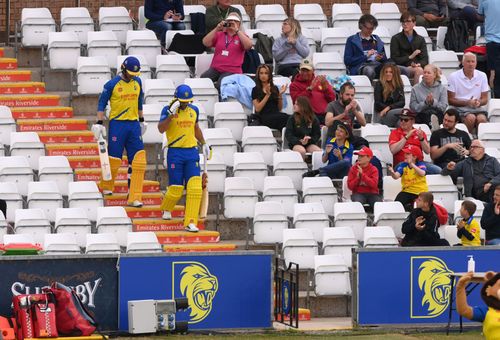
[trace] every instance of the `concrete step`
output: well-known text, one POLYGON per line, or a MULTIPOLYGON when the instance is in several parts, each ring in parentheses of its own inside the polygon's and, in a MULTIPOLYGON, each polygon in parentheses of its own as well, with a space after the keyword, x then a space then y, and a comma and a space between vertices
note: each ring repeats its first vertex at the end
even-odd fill
POLYGON ((31 95, 0 95, 0 105, 3 105, 11 107, 22 107, 45 106, 60 106, 60 95, 44 94, 33 94, 31 95))
MULTIPOLYGON (((140 208, 128 207, 125 208, 127 212, 129 217, 136 221, 140 224, 159 224, 168 220, 163 220, 162 217, 163 212, 160 208, 160 204, 152 205, 145 207, 140 208)), ((171 212, 173 218, 183 218, 184 214, 185 206, 183 205, 177 204, 171 212)), ((163 195, 160 191, 161 197, 162 199, 163 195)))
POLYGON ((45 87, 44 83, 40 82, 0 82, 0 93, 5 95, 10 94, 41 94, 45 93, 45 87))
POLYGON ((44 131, 38 132, 41 142, 46 144, 63 143, 91 143, 95 142, 94 135, 91 131, 84 130, 82 131, 66 131, 62 132, 56 131, 44 131))
POLYGON ((13 118, 18 119, 44 119, 67 118, 73 118, 73 108, 69 107, 55 106, 57 107, 29 107, 15 108, 11 108, 13 118))
POLYGON ((98 156, 99 154, 97 143, 55 143, 53 144, 49 144, 45 145, 46 150, 46 154, 49 156, 63 155, 64 156, 98 156))
POLYGON ((0 69, 3 70, 16 70, 18 67, 17 59, 15 58, 10 58, 0 57, 0 69))
MULTIPOLYGON (((75 181, 92 181, 99 182, 101 178, 102 174, 102 169, 101 171, 99 160, 98 162, 99 166, 93 169, 74 169, 75 181)), ((123 168, 119 168, 117 175, 115 180, 122 180, 126 181, 128 178, 128 168, 121 167, 123 168)), ((70 165, 72 164, 70 160, 70 165)))
POLYGON ((84 119, 69 118, 65 119, 18 119, 16 123, 17 123, 19 131, 83 131, 88 131, 88 127, 87 120, 84 119))
POLYGON ((219 243, 219 233, 214 231, 209 231, 201 230, 198 232, 178 231, 156 232, 155 233, 158 239, 159 243, 164 245, 179 244, 192 244, 215 243, 219 243))
MULTIPOLYGON (((111 195, 104 195, 104 202, 105 206, 124 206, 126 210, 130 207, 127 206, 127 194, 115 194, 111 195)), ((144 206, 141 208, 137 208, 142 210, 146 209, 151 206, 159 206, 163 198, 163 194, 159 192, 157 193, 143 193, 142 200, 144 206)))
POLYGON ((310 291, 309 304, 307 304, 306 291, 299 291, 299 308, 305 308, 310 309, 312 318, 323 317, 345 317, 351 315, 351 296, 317 296, 314 294, 314 290, 310 291))
MULTIPOLYGON (((169 220, 164 220, 160 218, 156 218, 152 217, 152 218, 137 219, 133 219, 133 231, 146 231, 161 232, 180 231, 184 231, 184 219, 181 217, 174 217, 169 220)), ((199 220, 197 226, 201 230, 206 230, 205 221, 203 220, 199 220)))
POLYGON ((0 70, 0 82, 8 82, 27 81, 31 81, 32 79, 32 72, 28 70, 0 70))
POLYGON ((166 252, 215 252, 226 251, 230 252, 235 250, 236 246, 232 244, 220 244, 189 244, 167 245, 163 245, 163 251, 166 252))
MULTIPOLYGON (((96 156, 67 156, 68 160, 70 164, 73 169, 88 169, 90 175, 92 169, 101 169, 100 159, 98 155, 96 156)), ((121 167, 128 167, 128 160, 125 155, 122 159, 121 167)), ((81 171, 80 173, 84 173, 86 171, 81 171)))

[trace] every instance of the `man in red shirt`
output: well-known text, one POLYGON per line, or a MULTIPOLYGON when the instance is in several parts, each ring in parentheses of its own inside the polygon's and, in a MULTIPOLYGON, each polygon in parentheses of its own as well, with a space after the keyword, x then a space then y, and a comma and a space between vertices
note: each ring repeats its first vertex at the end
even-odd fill
POLYGON ((375 202, 381 202, 382 198, 379 194, 378 182, 379 176, 377 168, 373 165, 370 162, 373 156, 373 153, 371 149, 365 146, 360 150, 353 153, 359 156, 358 157, 357 161, 349 170, 347 183, 348 187, 352 192, 351 199, 352 201, 370 205, 372 212, 375 202))
MULTIPOLYGON (((404 162, 404 154, 403 150, 405 146, 412 145, 417 146, 423 153, 430 154, 430 146, 424 131, 414 128, 413 125, 415 122, 416 113, 408 109, 404 109, 399 116, 400 122, 400 126, 397 128, 391 131, 389 138, 389 146, 390 150, 393 155, 393 160, 394 168, 396 168, 399 163, 404 162)), ((441 168, 429 162, 425 162, 427 169, 427 174, 440 174, 441 168)))
POLYGON ((309 98, 312 107, 321 124, 324 124, 327 104, 335 99, 335 94, 331 85, 326 79, 325 76, 315 76, 312 64, 309 60, 305 59, 300 66, 300 70, 293 80, 290 85, 290 93, 293 103, 294 103, 299 96, 305 96, 309 98))

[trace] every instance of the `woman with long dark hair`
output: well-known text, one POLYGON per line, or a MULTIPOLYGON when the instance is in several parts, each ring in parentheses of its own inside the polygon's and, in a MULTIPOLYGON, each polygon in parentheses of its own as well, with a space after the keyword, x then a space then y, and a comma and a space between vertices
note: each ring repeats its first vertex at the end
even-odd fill
POLYGON ((399 119, 398 114, 400 114, 405 105, 404 88, 399 68, 395 64, 387 63, 382 68, 380 74, 380 80, 375 84, 374 95, 374 109, 373 121, 376 123, 380 123, 392 127, 396 127, 399 119))

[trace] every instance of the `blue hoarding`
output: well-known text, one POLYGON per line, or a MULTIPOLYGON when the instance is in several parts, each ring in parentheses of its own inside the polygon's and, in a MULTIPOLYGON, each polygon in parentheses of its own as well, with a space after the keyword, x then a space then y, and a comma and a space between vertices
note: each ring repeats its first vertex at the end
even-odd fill
POLYGON ((271 301, 272 257, 271 253, 244 254, 163 256, 153 257, 122 257, 120 261, 119 274, 120 285, 119 304, 119 330, 128 330, 128 300, 189 298, 189 310, 177 314, 178 320, 189 321, 189 329, 246 328, 264 328, 271 327, 271 301))
MULTIPOLYGON (((475 262, 475 272, 500 271, 500 248, 487 248, 454 247, 438 250, 431 248, 385 250, 363 250, 358 253, 358 273, 357 322, 361 325, 429 323, 447 323, 450 291, 450 273, 467 271, 468 255, 473 255, 475 262)), ((478 286, 469 297, 468 301, 471 306, 484 305, 479 296, 480 290, 478 286)), ((458 322, 458 314, 454 312, 452 322, 458 322)))

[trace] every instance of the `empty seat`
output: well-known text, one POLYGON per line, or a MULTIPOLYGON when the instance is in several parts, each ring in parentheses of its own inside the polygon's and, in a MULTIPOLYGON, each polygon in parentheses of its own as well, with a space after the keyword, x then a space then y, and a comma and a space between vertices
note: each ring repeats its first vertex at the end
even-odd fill
POLYGON ((455 225, 444 225, 439 227, 440 230, 443 230, 443 234, 442 238, 446 239, 449 243, 451 245, 461 244, 461 240, 457 237, 457 226, 455 225))
POLYGON ((110 233, 115 234, 118 244, 122 247, 126 247, 127 243, 127 234, 132 231, 132 221, 128 216, 126 210, 122 207, 97 207, 97 214, 96 229, 98 233, 110 233))
POLYGON ((496 123, 483 123, 479 124, 478 129, 478 138, 483 142, 486 147, 500 148, 500 138, 498 132, 500 129, 500 122, 496 123))
POLYGON ((457 56, 454 51, 443 50, 445 51, 431 51, 429 54, 429 63, 439 67, 444 75, 448 78, 450 74, 459 69, 459 61, 457 56))
POLYGON ((16 184, 19 193, 24 196, 27 196, 28 192, 28 183, 34 180, 34 174, 28 160, 25 156, 12 156, 8 157, 0 157, 0 182, 12 182, 16 184))
POLYGON ((55 213, 57 208, 63 208, 63 199, 56 182, 52 181, 45 181, 43 182, 32 182, 28 183, 28 189, 27 204, 28 208, 32 209, 39 208, 43 210, 49 221, 54 222, 55 220, 55 213))
POLYGON ((229 128, 232 132, 233 136, 236 141, 241 141, 243 128, 247 125, 247 116, 244 111, 243 106, 238 102, 216 102, 213 109, 214 115, 214 128, 229 128))
POLYGON ((348 28, 344 27, 334 27, 332 28, 323 28, 321 31, 321 46, 322 52, 336 52, 343 57, 344 55, 345 47, 347 38, 352 34, 348 28))
POLYGON ((354 75, 350 76, 355 85, 356 91, 356 100, 359 104, 363 110, 365 114, 371 115, 373 114, 374 92, 370 79, 364 75, 354 75))
POLYGON ((244 27, 245 31, 251 28, 251 21, 250 17, 247 13, 244 7, 240 4, 232 4, 231 6, 236 8, 240 11, 242 19, 242 26, 244 27))
POLYGON ((132 20, 126 8, 121 6, 119 7, 99 7, 99 31, 111 31, 115 33, 118 39, 121 44, 125 44, 127 31, 133 30, 133 25, 132 20))
POLYGON ((56 32, 56 24, 48 8, 23 8, 21 12, 21 42, 23 46, 30 47, 39 47, 43 45, 48 46, 48 38, 49 32, 56 32))
POLYGON ((264 180, 268 174, 268 170, 263 158, 261 154, 257 152, 244 152, 242 153, 235 153, 234 158, 233 173, 234 177, 247 177, 252 179, 255 188, 258 192, 262 192, 264 187, 264 180))
POLYGON ((294 186, 296 190, 301 190, 302 184, 302 174, 307 171, 307 165, 303 160, 301 155, 297 152, 292 151, 290 152, 275 152, 273 155, 273 174, 276 176, 287 176, 291 178, 293 182, 294 186))
MULTIPOLYGON (((488 113, 489 122, 494 123, 500 122, 500 100, 499 98, 495 98, 493 99, 489 99, 487 107, 488 113)), ((1 122, 0 124, 0 130, 1 128, 1 122)))
POLYGON ((333 228, 328 228, 324 229, 323 234, 323 238, 322 242, 324 255, 337 254, 341 255, 348 267, 352 267, 352 248, 359 248, 358 242, 351 227, 335 227, 333 228))
POLYGON ((403 87, 405 99, 405 108, 409 108, 409 104, 411 99, 411 92, 412 86, 408 77, 409 76, 403 75, 401 75, 401 78, 403 83, 403 87))
POLYGON ((285 212, 286 216, 291 217, 293 216, 293 210, 294 204, 298 203, 298 194, 291 179, 286 176, 269 176, 264 179, 263 200, 266 201, 273 201, 277 202, 281 204, 285 212))
POLYGON ((47 51, 49 59, 49 66, 51 69, 62 70, 76 70, 78 57, 80 56, 81 43, 76 33, 72 32, 49 32, 48 50, 47 51))
POLYGON ((60 14, 60 22, 61 20, 60 28, 61 32, 74 32, 77 36, 81 44, 87 45, 89 31, 94 31, 94 22, 87 8, 83 7, 62 7, 60 14))
POLYGON ((16 183, 12 182, 2 182, 0 185, 0 197, 7 202, 7 216, 5 216, 7 222, 14 222, 15 218, 15 213, 16 209, 23 209, 23 200, 22 196, 17 187, 16 183))
MULTIPOLYGON (((384 45, 384 50, 387 58, 390 58, 390 43, 392 36, 390 32, 389 28, 388 28, 384 26, 379 26, 374 30, 373 34, 378 36, 383 43, 384 45)), ((399 27, 400 23, 398 23, 399 27)))
POLYGON ((227 218, 253 218, 255 205, 258 201, 258 196, 252 180, 247 177, 229 177, 225 179, 224 194, 224 216, 227 218))
POLYGON ((130 30, 126 32, 126 45, 125 49, 127 54, 134 54, 145 55, 148 65, 155 65, 156 61, 156 56, 161 54, 161 46, 154 32, 150 30, 146 30, 136 31, 130 30))
MULTIPOLYGON (((78 57, 77 76, 77 92, 82 95, 89 94, 101 94, 104 84, 111 79, 111 71, 109 67, 109 64, 105 57, 99 56, 93 57, 78 57)), ((116 60, 116 55, 113 59, 116 60)))
POLYGON ((318 245, 313 236, 312 232, 308 229, 283 229, 283 239, 282 254, 286 264, 288 266, 290 262, 298 264, 300 269, 304 270, 309 269, 314 269, 314 256, 318 255, 318 245))
POLYGON ((171 79, 163 78, 165 79, 147 79, 144 83, 144 96, 146 104, 160 104, 163 106, 169 104, 173 98, 174 93, 175 89, 175 85, 171 79))
POLYGON ((0 235, 5 235, 8 233, 8 229, 9 225, 6 218, 3 213, 4 212, 0 211, 0 235))
POLYGON ((343 257, 339 254, 333 254, 329 255, 315 255, 314 261, 315 292, 317 296, 336 296, 351 295, 351 286, 349 269, 343 257))
POLYGON ((213 83, 211 79, 207 78, 201 78, 197 79, 193 78, 185 78, 184 83, 192 88, 193 94, 197 101, 202 103, 205 109, 208 116, 213 116, 214 114, 213 110, 215 103, 219 101, 219 96, 218 92, 213 83))
POLYGON ((35 244, 35 241, 32 235, 28 234, 6 234, 4 235, 3 236, 3 243, 4 245, 13 244, 35 244))
POLYGON ((70 234, 74 236, 77 244, 81 247, 85 247, 86 239, 86 235, 91 232, 91 223, 84 209, 80 208, 57 208, 55 214, 55 233, 70 234))
POLYGON ((348 28, 350 32, 354 32, 358 30, 358 21, 362 14, 361 8, 358 4, 354 3, 334 3, 332 6, 332 27, 344 27, 348 28))
POLYGON ((142 81, 143 87, 145 82, 145 81, 152 78, 152 71, 151 67, 155 64, 150 64, 144 55, 139 54, 129 55, 123 55, 117 56, 117 64, 116 62, 117 73, 120 72, 121 64, 122 66, 123 62, 127 57, 132 56, 138 59, 140 63, 141 68, 139 77, 142 81))
POLYGON ((426 178, 428 187, 428 191, 433 193, 435 200, 440 201, 447 211, 453 211, 455 201, 459 199, 459 193, 457 188, 450 176, 445 176, 438 174, 436 175, 426 175, 426 178))
MULTIPOLYGON (((182 55, 172 54, 170 55, 156 55, 156 78, 161 79, 166 78, 171 79, 175 86, 181 85, 185 79, 190 77, 190 71, 185 59, 182 55)), ((199 98, 196 99, 199 100, 199 98)))
POLYGON ((392 228, 387 226, 377 226, 375 227, 368 227, 364 229, 364 235, 363 237, 364 247, 377 248, 396 247, 400 246, 392 228))
POLYGON ((317 74, 326 75, 335 78, 343 74, 346 74, 346 68, 343 62, 342 56, 337 52, 325 52, 319 53, 313 53, 313 65, 315 69, 317 74))
POLYGON ((401 13, 396 3, 371 3, 370 8, 370 13, 378 19, 379 26, 383 26, 387 27, 391 36, 397 34, 401 25, 400 21, 401 13))
POLYGON ((222 155, 224 159, 226 166, 233 166, 234 162, 234 153, 237 152, 237 145, 231 131, 227 128, 215 128, 211 129, 207 129, 203 130, 203 133, 206 143, 211 146, 214 153, 218 153, 222 155))
POLYGON ((372 149, 380 151, 382 159, 379 159, 383 162, 388 163, 392 163, 393 159, 393 156, 389 148, 388 142, 390 133, 390 129, 388 126, 381 124, 367 124, 361 128, 361 137, 365 138, 369 142, 372 149))
POLYGON ((67 196, 68 194, 68 184, 73 181, 73 171, 69 163, 68 159, 64 156, 41 156, 39 159, 39 171, 38 173, 39 181, 55 181, 59 190, 62 195, 67 196))
POLYGON ((388 226, 392 227, 395 235, 399 238, 403 237, 402 228, 402 224, 406 219, 409 213, 405 211, 403 206, 401 202, 395 201, 397 202, 375 202, 374 209, 374 225, 388 226))
POLYGON ((298 20, 301 24, 301 27, 309 30, 312 34, 315 41, 320 41, 321 37, 321 29, 327 26, 327 19, 320 4, 314 3, 310 3, 306 4, 294 4, 294 18, 298 20))
POLYGON ((402 189, 401 183, 401 179, 399 178, 395 180, 390 176, 384 176, 383 181, 383 192, 384 198, 383 196, 384 201, 394 201, 397 195, 402 189))
POLYGON ((90 182, 83 181, 79 182, 70 182, 68 185, 68 203, 70 208, 82 208, 86 213, 88 217, 91 221, 96 221, 97 217, 97 207, 104 207, 104 201, 102 195, 99 190, 95 182, 90 182))
POLYGON ((28 161, 32 169, 38 170, 38 158, 45 155, 45 151, 44 144, 40 140, 39 135, 35 132, 11 132, 11 141, 10 152, 11 156, 24 156, 28 161))
POLYGON ((363 236, 363 231, 367 224, 367 215, 361 203, 359 202, 340 202, 334 204, 334 221, 335 227, 344 226, 348 226, 352 228, 355 235, 358 241, 361 241, 363 236))
POLYGON ((50 255, 77 255, 81 253, 80 247, 79 246, 74 235, 64 233, 66 234, 44 234, 44 247, 45 254, 50 255))
POLYGON ((150 126, 146 131, 142 137, 143 142, 146 144, 160 144, 163 139, 163 134, 159 132, 157 128, 156 128, 159 121, 161 112, 164 106, 163 104, 143 104, 143 115, 145 122, 150 126))
POLYGON ((311 203, 298 203, 294 204, 294 208, 293 223, 295 228, 299 228, 308 229, 312 232, 314 239, 318 242, 322 241, 323 237, 323 232, 324 228, 329 228, 330 224, 328 216, 325 212, 321 203, 315 202, 311 203))
POLYGON ((42 244, 44 240, 44 235, 51 233, 51 227, 50 222, 46 216, 44 210, 40 209, 19 209, 15 211, 15 221, 14 232, 17 234, 30 234, 33 238, 36 243, 42 244))
POLYGON ((303 178, 302 183, 302 195, 304 203, 309 203, 316 202, 321 203, 325 211, 328 215, 333 216, 333 208, 334 204, 338 201, 337 191, 333 185, 332 181, 329 177, 323 176, 325 177, 307 177, 303 178))
MULTIPOLYGON (((208 191, 211 193, 224 193, 224 185, 227 174, 227 170, 226 165, 224 161, 223 155, 217 153, 213 153, 211 159, 207 163, 207 174, 209 179, 208 184, 208 191)), ((203 155, 200 155, 200 166, 204 166, 205 161, 203 155)))
POLYGON ((213 56, 213 54, 209 54, 205 53, 203 54, 199 54, 195 56, 195 78, 200 78, 202 74, 210 68, 212 62, 213 56))
POLYGON ((10 145, 10 141, 11 133, 16 131, 16 122, 12 116, 11 109, 7 106, 0 106, 0 144, 6 145, 10 145))
POLYGON ((158 253, 163 251, 154 232, 129 232, 127 236, 127 244, 126 253, 158 253))
POLYGON ((115 234, 109 233, 104 233, 100 234, 87 234, 85 254, 120 254, 120 246, 116 238, 115 234))
POLYGON ((254 242, 259 244, 264 243, 282 243, 283 230, 288 228, 288 220, 281 203, 272 201, 266 201, 264 202, 256 202, 253 219, 253 224, 254 242))
POLYGON ((242 147, 244 152, 259 152, 262 154, 264 161, 268 166, 272 165, 273 153, 277 151, 277 143, 274 137, 270 128, 266 126, 247 126, 243 128, 242 137, 242 147))
POLYGON ((282 5, 278 4, 266 5, 261 5, 259 4, 255 6, 255 28, 265 28, 269 30, 274 38, 278 38, 281 34, 281 28, 283 20, 287 18, 285 11, 282 5))
POLYGON ((104 57, 109 68, 114 68, 117 57, 121 54, 121 46, 119 41, 114 32, 108 31, 89 31, 87 41, 88 39, 87 51, 89 57, 98 57, 96 56, 104 57))

